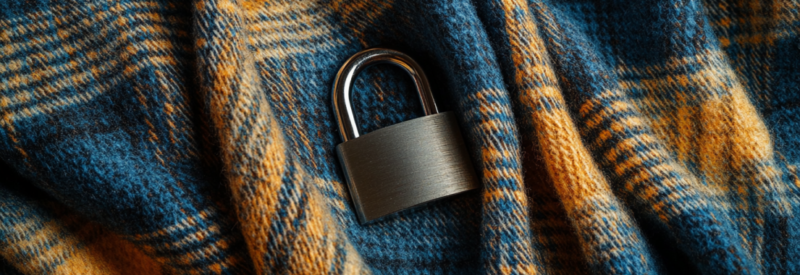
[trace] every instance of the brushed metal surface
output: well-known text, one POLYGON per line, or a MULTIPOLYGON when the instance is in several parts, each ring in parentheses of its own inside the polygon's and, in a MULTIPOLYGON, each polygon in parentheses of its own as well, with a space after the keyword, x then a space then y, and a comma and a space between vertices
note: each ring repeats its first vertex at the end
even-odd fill
POLYGON ((338 145, 337 152, 361 223, 365 223, 386 215, 427 202, 477 188, 479 184, 454 115, 451 111, 438 114, 425 116, 380 129, 338 145))

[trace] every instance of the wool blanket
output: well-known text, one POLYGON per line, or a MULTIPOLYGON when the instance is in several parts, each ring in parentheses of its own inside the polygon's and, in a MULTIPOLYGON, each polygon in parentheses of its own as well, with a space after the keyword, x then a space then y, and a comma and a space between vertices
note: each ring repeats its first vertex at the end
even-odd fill
MULTIPOLYGON (((159 0, 12 0, 0 2, 0 257, 0 270, 8 274, 767 274, 799 274, 800 267, 800 3, 796 0, 413 0, 205 0, 183 1, 159 0), (371 47, 388 47, 411 55, 425 70, 440 109, 455 112, 482 187, 363 225, 358 222, 335 151, 339 136, 331 104, 331 90, 337 70, 350 55, 371 47)), ((400 68, 379 64, 362 72, 355 82, 353 104, 361 134, 423 115, 412 81, 400 68)))

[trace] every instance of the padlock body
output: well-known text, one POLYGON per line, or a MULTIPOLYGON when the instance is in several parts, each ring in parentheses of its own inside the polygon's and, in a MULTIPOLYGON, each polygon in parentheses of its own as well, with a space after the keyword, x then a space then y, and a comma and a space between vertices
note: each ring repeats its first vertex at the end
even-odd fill
POLYGON ((424 116, 380 129, 338 145, 337 151, 360 222, 365 223, 389 214, 421 204, 476 188, 479 186, 470 158, 462 137, 454 114, 449 111, 439 114, 424 116))

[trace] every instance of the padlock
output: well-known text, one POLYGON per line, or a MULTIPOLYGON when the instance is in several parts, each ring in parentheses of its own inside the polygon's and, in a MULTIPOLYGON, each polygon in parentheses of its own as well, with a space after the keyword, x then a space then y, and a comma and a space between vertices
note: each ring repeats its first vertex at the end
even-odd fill
POLYGON ((333 107, 343 142, 336 147, 337 152, 359 220, 363 224, 395 212, 477 188, 479 184, 454 114, 450 112, 439 113, 427 80, 419 65, 407 55, 391 49, 374 48, 359 52, 347 60, 337 75, 333 91, 333 107), (352 84, 360 71, 369 66, 383 63, 398 65, 412 77, 421 101, 425 116, 396 124, 359 136, 350 100, 352 84))

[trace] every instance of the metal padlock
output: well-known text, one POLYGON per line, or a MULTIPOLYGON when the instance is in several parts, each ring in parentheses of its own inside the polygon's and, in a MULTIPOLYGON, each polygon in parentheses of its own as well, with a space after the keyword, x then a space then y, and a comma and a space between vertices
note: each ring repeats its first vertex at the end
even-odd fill
POLYGON ((362 224, 398 211, 477 188, 478 182, 454 114, 449 112, 439 113, 429 87, 428 82, 419 65, 407 55, 390 49, 374 48, 359 52, 347 60, 337 75, 333 91, 333 105, 343 142, 336 147, 337 152, 359 220, 362 224), (425 112, 425 116, 396 124, 359 136, 350 101, 351 87, 358 73, 369 65, 387 63, 397 65, 406 71, 413 79, 425 112))

